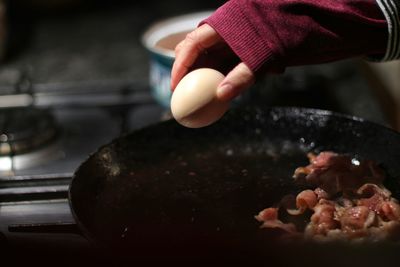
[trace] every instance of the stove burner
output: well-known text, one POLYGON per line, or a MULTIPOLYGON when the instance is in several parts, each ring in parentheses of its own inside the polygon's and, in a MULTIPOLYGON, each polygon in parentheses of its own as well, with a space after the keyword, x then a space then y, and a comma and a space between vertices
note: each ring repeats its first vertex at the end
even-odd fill
POLYGON ((57 136, 57 127, 54 118, 48 110, 40 109, 30 107, 28 108, 8 109, 0 110, 0 156, 12 156, 34 151, 35 150, 51 142, 57 136))

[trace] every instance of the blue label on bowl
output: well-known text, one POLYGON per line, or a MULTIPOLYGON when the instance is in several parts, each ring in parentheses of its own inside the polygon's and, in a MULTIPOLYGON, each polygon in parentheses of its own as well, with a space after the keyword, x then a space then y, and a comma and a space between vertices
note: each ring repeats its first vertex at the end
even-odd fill
POLYGON ((153 96, 154 96, 158 103, 165 107, 170 107, 171 89, 170 84, 172 63, 174 59, 160 58, 160 56, 156 56, 151 59, 150 65, 150 85, 152 89, 153 96))

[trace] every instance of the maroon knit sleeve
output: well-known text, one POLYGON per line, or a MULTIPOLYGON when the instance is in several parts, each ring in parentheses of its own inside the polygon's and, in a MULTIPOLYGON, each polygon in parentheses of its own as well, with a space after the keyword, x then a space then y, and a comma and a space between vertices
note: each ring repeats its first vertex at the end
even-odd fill
POLYGON ((263 67, 273 70, 281 69, 290 66, 329 62, 345 58, 368 55, 373 56, 385 54, 388 37, 386 20, 375 0, 231 0, 226 3, 204 21, 217 31, 241 60, 255 72, 263 67))

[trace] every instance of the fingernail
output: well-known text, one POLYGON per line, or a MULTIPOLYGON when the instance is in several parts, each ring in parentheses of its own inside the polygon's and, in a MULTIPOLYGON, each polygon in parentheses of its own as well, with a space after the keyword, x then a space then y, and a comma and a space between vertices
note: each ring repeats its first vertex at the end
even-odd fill
POLYGON ((220 100, 224 100, 225 101, 229 100, 234 97, 234 93, 233 88, 230 84, 224 84, 220 87, 218 87, 216 92, 217 96, 220 100))

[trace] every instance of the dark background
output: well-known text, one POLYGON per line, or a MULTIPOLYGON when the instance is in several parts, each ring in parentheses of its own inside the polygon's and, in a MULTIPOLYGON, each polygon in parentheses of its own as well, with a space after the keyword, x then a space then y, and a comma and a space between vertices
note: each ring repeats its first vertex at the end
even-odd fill
POLYGON ((225 1, 211 0, 193 1, 175 0, 163 1, 159 0, 131 1, 120 0, 116 1, 93 0, 61 0, 57 1, 43 0, 9 0, 8 5, 8 37, 5 63, 0 69, 9 68, 23 68, 32 67, 34 79, 38 83, 49 82, 56 82, 97 79, 133 79, 147 75, 146 58, 147 54, 140 41, 141 36, 147 27, 153 22, 172 16, 216 8, 225 1))

